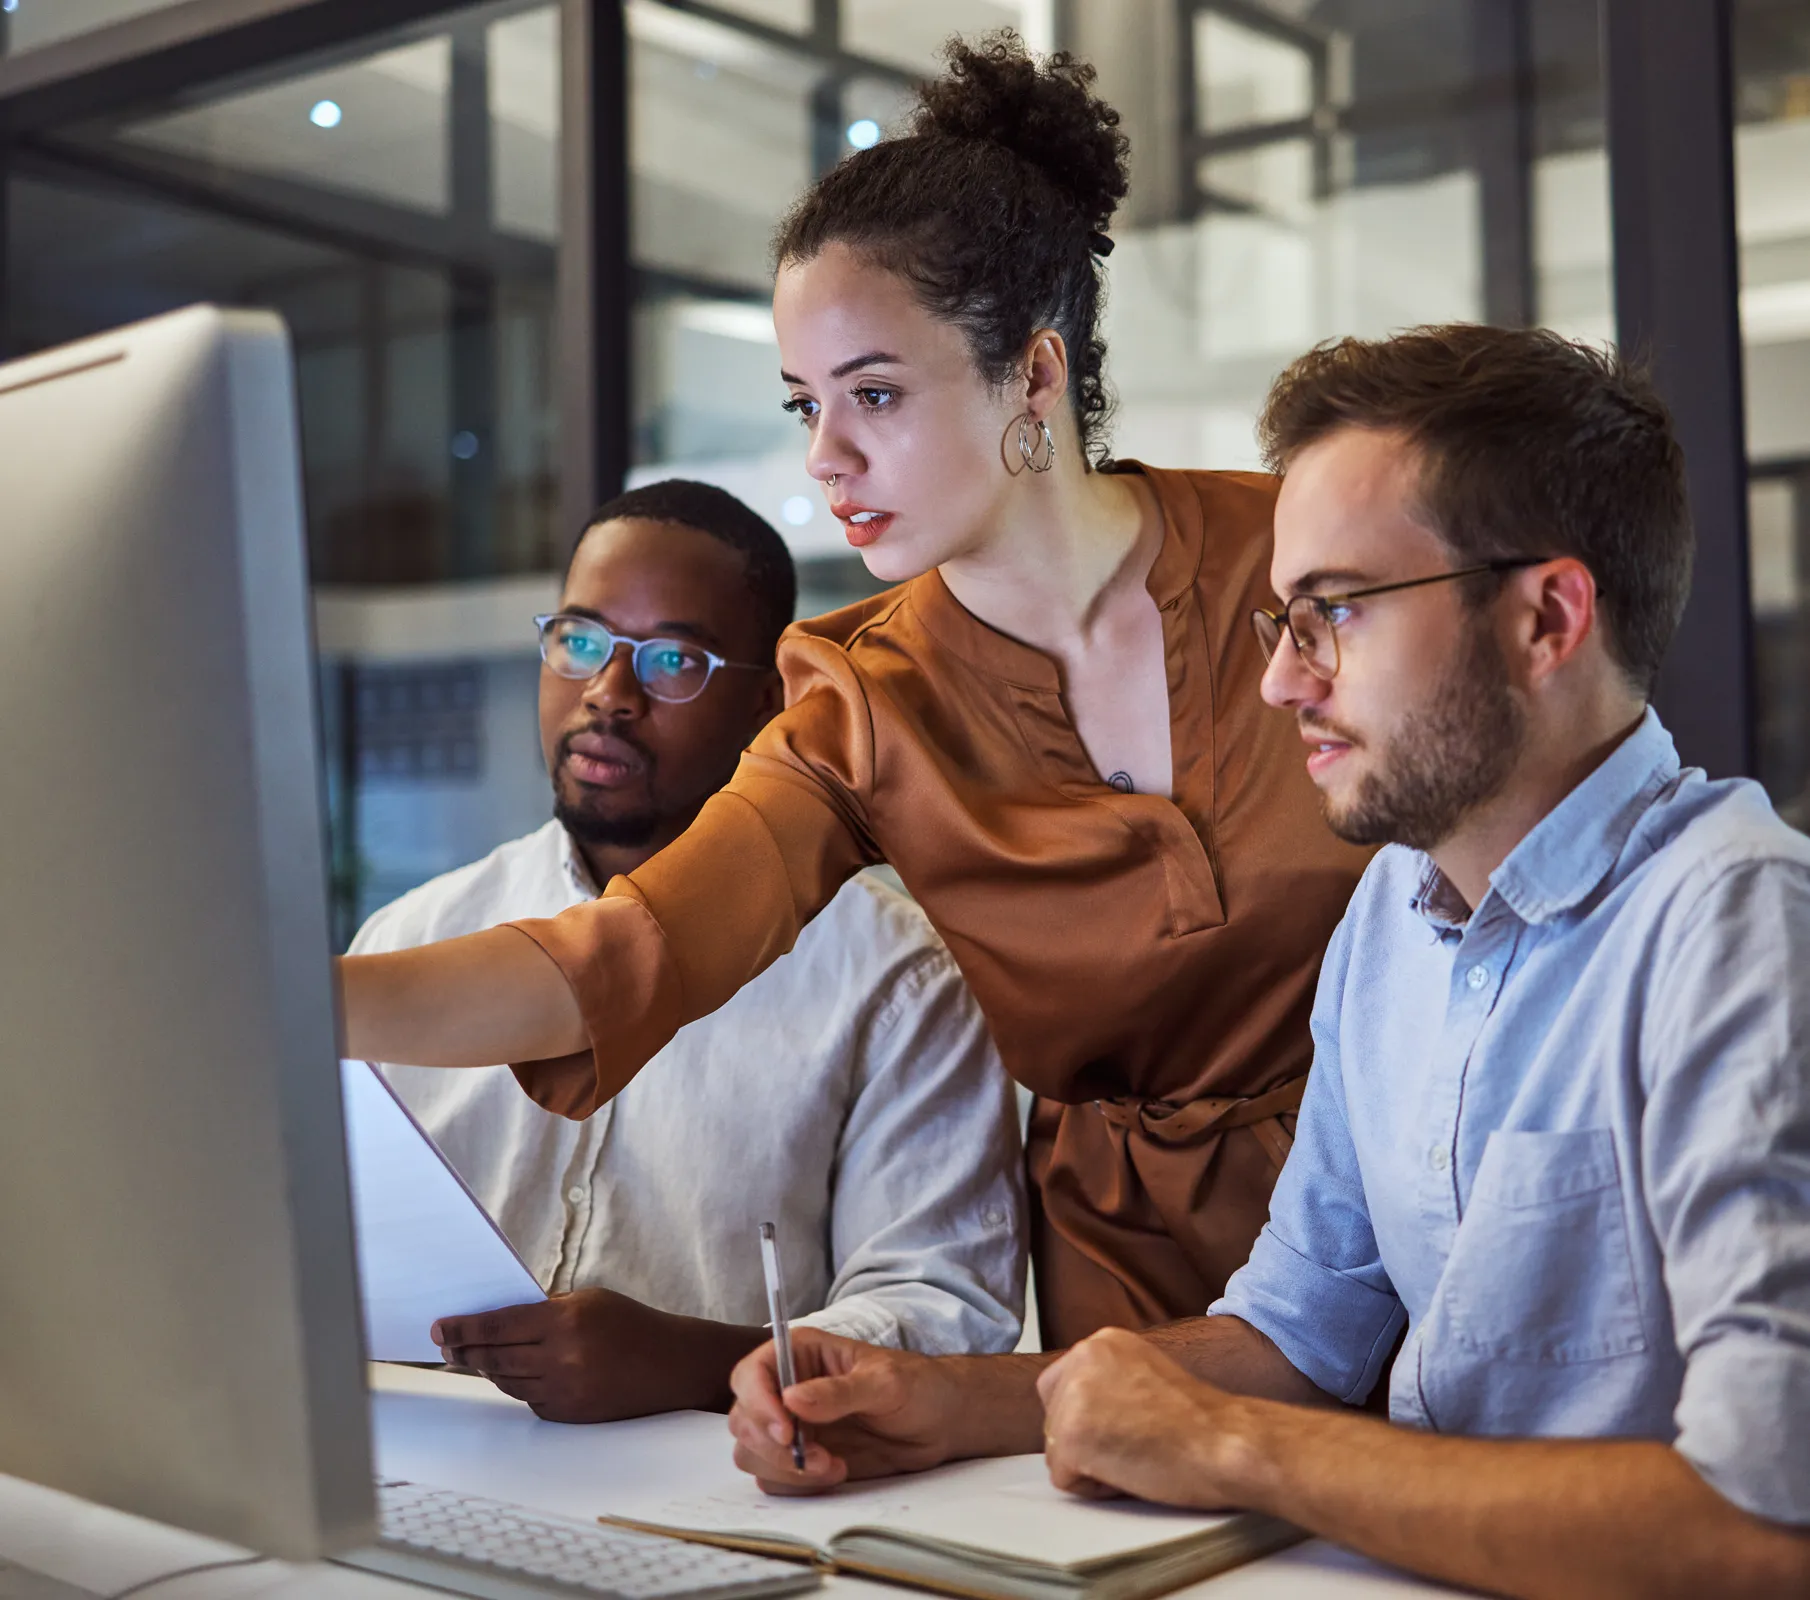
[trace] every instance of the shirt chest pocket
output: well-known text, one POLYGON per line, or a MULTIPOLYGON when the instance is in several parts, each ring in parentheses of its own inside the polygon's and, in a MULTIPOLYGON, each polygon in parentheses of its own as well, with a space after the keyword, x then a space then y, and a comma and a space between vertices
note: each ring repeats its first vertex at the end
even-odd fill
POLYGON ((1495 1131, 1488 1140, 1440 1287, 1440 1298, 1450 1334, 1457 1343, 1478 1355, 1564 1365, 1638 1353, 1647 1348, 1634 1276, 1616 1149, 1607 1129, 1561 1132, 1495 1131))

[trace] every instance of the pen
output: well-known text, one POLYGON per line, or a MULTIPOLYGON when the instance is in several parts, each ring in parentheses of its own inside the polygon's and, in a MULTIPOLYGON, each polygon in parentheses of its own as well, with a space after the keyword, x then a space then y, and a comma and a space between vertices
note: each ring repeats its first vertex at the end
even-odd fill
MULTIPOLYGON (((760 1247, 774 1343, 776 1350, 779 1382, 782 1393, 795 1382, 795 1367, 777 1246, 776 1227, 771 1221, 759 1224, 760 1247)), ((804 1437, 802 1427, 794 1417, 791 1451, 795 1468, 802 1472, 805 1466, 804 1437)))

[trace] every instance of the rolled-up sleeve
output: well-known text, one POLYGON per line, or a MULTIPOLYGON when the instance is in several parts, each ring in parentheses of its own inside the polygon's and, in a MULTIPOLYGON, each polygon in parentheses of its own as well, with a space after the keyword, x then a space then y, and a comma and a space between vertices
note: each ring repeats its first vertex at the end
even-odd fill
POLYGON ((1312 1018, 1314 1056, 1293 1146, 1272 1195, 1269 1217, 1246 1264, 1230 1279, 1224 1296, 1209 1308, 1209 1315, 1236 1315, 1270 1338, 1294 1367, 1324 1392, 1350 1404, 1362 1403, 1376 1383, 1406 1316, 1382 1263, 1365 1200, 1361 1175, 1347 1117, 1339 1038, 1349 944, 1348 923, 1340 923, 1323 962, 1312 1018))
POLYGON ((571 986, 588 1034, 589 1049, 569 1056, 512 1065, 521 1087, 546 1110, 581 1119, 612 1098, 683 1025, 709 1014, 793 946, 801 929, 855 872, 879 858, 864 825, 864 799, 872 784, 872 731, 864 691, 844 652, 821 640, 788 638, 780 650, 790 704, 756 739, 729 784, 708 800, 687 832, 630 875, 613 879, 601 897, 555 917, 509 923, 543 950, 571 986))
POLYGON ((939 945, 925 952, 898 976, 860 1041, 855 1092, 839 1143, 830 1230, 834 1277, 825 1307, 799 1321, 866 1342, 937 1354, 1011 1351, 1021 1334, 1027 1250, 1024 1173, 1015 1097, 980 1013, 951 956, 939 945))
POLYGON ((1651 1221, 1661 1245, 1677 1345, 1687 1364, 1676 1412, 1676 1447, 1719 1492, 1749 1512, 1778 1521, 1810 1526, 1810 1001, 1810 867, 1767 860, 1714 873, 1708 888, 1676 917, 1674 946, 1658 968, 1642 1057, 1650 1075, 1640 1149, 1651 1221))

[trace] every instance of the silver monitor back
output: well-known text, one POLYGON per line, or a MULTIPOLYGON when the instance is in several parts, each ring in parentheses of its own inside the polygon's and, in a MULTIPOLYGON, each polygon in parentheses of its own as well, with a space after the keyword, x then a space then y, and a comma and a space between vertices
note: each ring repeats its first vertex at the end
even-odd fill
POLYGON ((370 1446, 337 1069, 293 377, 286 333, 277 317, 199 307, 0 367, 0 1470, 275 1555, 306 1560, 372 1537, 370 1446))

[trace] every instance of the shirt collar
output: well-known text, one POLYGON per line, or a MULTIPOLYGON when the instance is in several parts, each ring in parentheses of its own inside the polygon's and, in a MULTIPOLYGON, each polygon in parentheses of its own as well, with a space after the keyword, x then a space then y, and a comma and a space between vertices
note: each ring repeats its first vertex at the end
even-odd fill
MULTIPOLYGON (((1681 771, 1674 742, 1650 706, 1632 732, 1521 840, 1491 875, 1491 888, 1523 921, 1535 924, 1551 920, 1581 904, 1615 868, 1636 825, 1660 792, 1681 771)), ((1435 926, 1455 926, 1466 920, 1462 899, 1429 859, 1413 908, 1435 926)))
POLYGON ((572 889, 588 900, 597 898, 600 892, 594 882, 588 867, 572 836, 562 824, 556 823, 563 875, 572 889))

